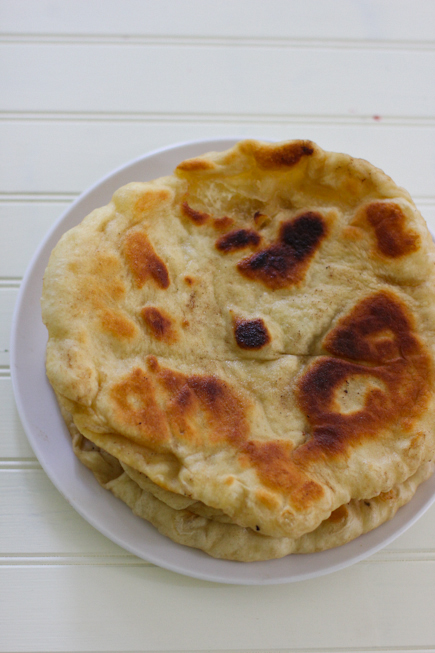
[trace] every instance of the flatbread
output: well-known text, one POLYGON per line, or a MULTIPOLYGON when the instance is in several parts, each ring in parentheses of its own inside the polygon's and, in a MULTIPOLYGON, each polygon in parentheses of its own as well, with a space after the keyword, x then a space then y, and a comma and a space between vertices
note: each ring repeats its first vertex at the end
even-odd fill
POLYGON ((147 183, 134 182, 118 190, 108 206, 98 209, 63 237, 53 252, 45 275, 42 303, 44 321, 48 328, 47 373, 64 410, 70 413, 76 427, 87 439, 162 489, 227 515, 232 524, 275 538, 298 538, 315 530, 332 512, 354 500, 369 500, 405 482, 433 457, 435 448, 434 401, 435 249, 425 223, 406 191, 369 163, 342 154, 326 153, 308 140, 274 144, 244 140, 228 152, 210 154, 180 164, 174 175, 147 183))
POLYGON ((290 554, 300 554, 313 553, 341 546, 374 529, 393 517, 399 508, 407 503, 414 495, 419 485, 433 473, 435 467, 430 463, 425 463, 406 481, 393 487, 389 492, 382 493, 369 501, 353 500, 337 509, 313 531, 295 539, 283 537, 279 538, 270 537, 235 524, 225 523, 201 516, 186 509, 177 511, 155 497, 149 492, 143 489, 126 473, 104 486, 130 507, 136 515, 150 522, 162 533, 177 543, 200 549, 213 557, 245 562, 250 562, 280 558, 290 554))
POLYGON ((199 507, 198 502, 182 505, 178 500, 190 501, 183 497, 161 490, 144 475, 118 461, 108 454, 85 439, 67 420, 72 429, 73 447, 76 456, 93 472, 100 484, 129 506, 136 515, 150 522, 163 534, 177 543, 199 549, 214 557, 242 562, 250 562, 280 558, 290 554, 314 553, 343 545, 379 526, 393 517, 399 508, 407 503, 414 495, 418 487, 433 474, 435 464, 431 462, 425 463, 405 482, 369 500, 353 500, 337 509, 311 533, 307 533, 298 539, 269 537, 251 529, 232 524, 223 514, 215 515, 207 514, 207 506, 199 507))

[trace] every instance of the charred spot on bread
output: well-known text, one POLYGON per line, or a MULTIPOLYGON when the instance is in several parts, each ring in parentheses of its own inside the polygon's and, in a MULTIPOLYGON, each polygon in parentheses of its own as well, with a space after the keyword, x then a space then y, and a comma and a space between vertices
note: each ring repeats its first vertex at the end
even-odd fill
POLYGON ((250 350, 259 350, 270 342, 271 338, 263 319, 259 318, 249 320, 240 318, 234 318, 234 333, 237 344, 241 349, 250 350))
POLYGON ((324 217, 319 213, 310 211, 282 223, 277 241, 264 249, 240 261, 237 266, 240 273, 249 279, 260 282, 273 290, 285 288, 298 283, 304 276, 313 257, 327 233, 327 227, 324 217))
POLYGON ((241 229, 232 231, 221 237, 216 242, 216 248, 223 253, 227 253, 251 247, 255 247, 260 243, 261 237, 256 231, 248 229, 241 229))

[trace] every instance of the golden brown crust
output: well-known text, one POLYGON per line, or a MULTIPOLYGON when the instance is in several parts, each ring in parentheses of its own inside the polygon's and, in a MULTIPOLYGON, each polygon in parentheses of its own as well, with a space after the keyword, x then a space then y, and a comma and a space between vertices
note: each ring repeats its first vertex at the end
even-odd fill
POLYGON ((204 171, 213 170, 215 166, 210 162, 201 157, 196 159, 190 159, 185 161, 181 163, 177 166, 177 171, 184 171, 189 172, 204 171))
POLYGON ((245 149, 250 150, 259 166, 264 169, 271 169, 273 170, 295 166, 304 157, 311 156, 314 152, 315 145, 309 141, 293 141, 286 143, 276 145, 268 144, 262 144, 252 141, 248 143, 245 149))
POLYGON ((224 216, 219 218, 215 218, 213 221, 213 225, 216 230, 221 231, 226 231, 232 227, 234 223, 233 219, 227 216, 224 216))
POLYGON ((146 441, 150 447, 160 448, 163 443, 169 441, 170 435, 166 419, 156 400, 152 381, 149 376, 139 368, 135 368, 128 377, 112 386, 111 391, 112 409, 118 422, 134 428, 138 433, 140 438, 146 441))
POLYGON ((164 311, 155 307, 148 306, 141 309, 141 315, 143 320, 152 336, 158 340, 163 341, 169 344, 175 342, 177 338, 176 332, 172 321, 169 315, 164 311))
POLYGON ((133 210, 134 217, 139 220, 148 213, 160 207, 161 204, 169 201, 171 196, 168 190, 160 188, 159 190, 150 189, 140 195, 135 202, 133 210))
POLYGON ((203 225, 209 220, 211 216, 207 213, 196 210, 189 206, 188 201, 183 201, 181 205, 182 213, 192 220, 194 224, 199 225, 203 225))
POLYGON ((141 288, 150 277, 160 288, 166 289, 170 283, 168 271, 166 266, 162 259, 157 255, 145 233, 135 230, 127 235, 124 246, 124 253, 130 269, 138 287, 141 288))
POLYGON ((101 321, 103 329, 109 332, 119 338, 125 338, 130 339, 136 337, 137 328, 135 324, 120 313, 118 313, 112 310, 104 310, 101 315, 101 321))
POLYGON ((368 223, 373 227, 375 233, 378 252, 387 257, 395 258, 402 257, 418 250, 419 240, 419 235, 406 228, 406 218, 399 206, 391 202, 371 202, 365 209, 368 223))

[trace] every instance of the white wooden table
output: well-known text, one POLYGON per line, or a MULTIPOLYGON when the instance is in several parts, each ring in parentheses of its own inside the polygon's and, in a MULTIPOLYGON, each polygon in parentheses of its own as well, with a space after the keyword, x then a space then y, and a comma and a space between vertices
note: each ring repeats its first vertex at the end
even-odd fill
POLYGON ((192 139, 228 136, 252 136, 267 139, 310 138, 326 149, 346 152, 372 161, 410 191, 430 226, 435 229, 435 3, 428 0, 38 0, 0 1, 0 134, 1 138, 0 185, 0 651, 120 651, 232 651, 330 652, 335 651, 435 651, 435 505, 418 523, 386 549, 366 561, 335 574, 295 584, 265 587, 228 586, 195 580, 162 570, 123 551, 89 526, 54 489, 29 448, 14 405, 9 368, 10 321, 20 282, 32 254, 47 229, 79 193, 120 164, 158 147, 192 139))

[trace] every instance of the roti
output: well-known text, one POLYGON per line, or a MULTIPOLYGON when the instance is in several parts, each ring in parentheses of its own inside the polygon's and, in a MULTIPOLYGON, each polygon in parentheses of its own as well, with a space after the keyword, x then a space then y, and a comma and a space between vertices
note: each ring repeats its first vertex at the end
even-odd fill
MULTIPOLYGON (((433 458, 435 446, 434 409, 434 246, 425 223, 407 192, 368 162, 325 151, 307 140, 271 144, 248 140, 223 153, 212 153, 181 163, 173 175, 150 182, 134 182, 117 190, 108 206, 96 210, 63 237, 52 253, 44 279, 42 312, 48 331, 47 374, 61 405, 80 434, 102 450, 180 501, 205 506, 213 525, 222 513, 229 524, 269 537, 296 540, 318 528, 333 512, 350 502, 370 500, 403 484, 433 458)), ((149 492, 160 504, 170 506, 149 492)))
POLYGON ((340 546, 377 527, 393 517, 399 508, 410 500, 421 483, 428 479, 434 470, 434 462, 425 463, 409 478, 404 482, 370 500, 353 500, 337 509, 313 531, 295 539, 285 537, 277 538, 266 536, 249 528, 244 528, 232 523, 224 513, 212 513, 207 506, 161 489, 143 474, 120 462, 109 454, 88 441, 75 429, 71 419, 67 417, 67 422, 71 430, 74 452, 81 462, 93 472, 100 484, 129 506, 136 515, 150 522, 163 534, 179 544, 200 549, 213 557, 244 562, 250 562, 280 558, 290 554, 313 553, 340 546))

